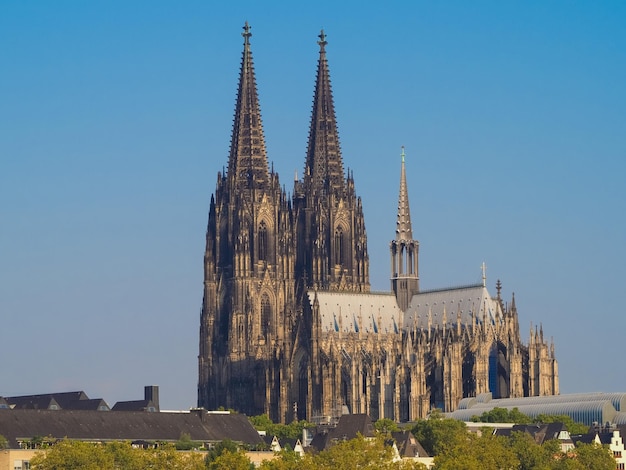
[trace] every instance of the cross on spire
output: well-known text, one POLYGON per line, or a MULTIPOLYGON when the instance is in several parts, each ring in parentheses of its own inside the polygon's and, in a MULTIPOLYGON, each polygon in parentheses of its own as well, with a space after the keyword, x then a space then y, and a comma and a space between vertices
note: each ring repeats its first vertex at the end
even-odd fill
POLYGON ((320 49, 321 51, 325 51, 325 45, 327 45, 326 36, 324 31, 322 28, 320 35, 318 36, 320 39, 320 41, 318 41, 318 45, 320 45, 320 49))
POLYGON ((244 27, 243 26, 244 33, 243 31, 242 35, 244 38, 244 42, 245 44, 249 44, 249 38, 251 37, 252 33, 250 32, 251 28, 248 22, 246 20, 244 27))

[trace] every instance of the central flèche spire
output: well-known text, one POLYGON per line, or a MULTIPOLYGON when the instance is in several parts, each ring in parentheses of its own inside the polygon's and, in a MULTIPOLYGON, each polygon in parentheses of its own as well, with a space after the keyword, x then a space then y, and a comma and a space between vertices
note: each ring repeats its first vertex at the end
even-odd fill
POLYGON ((396 234, 396 241, 404 240, 408 241, 413 239, 410 213, 408 191, 406 179, 405 160, 405 153, 404 146, 402 146, 401 155, 401 172, 397 219, 396 234))

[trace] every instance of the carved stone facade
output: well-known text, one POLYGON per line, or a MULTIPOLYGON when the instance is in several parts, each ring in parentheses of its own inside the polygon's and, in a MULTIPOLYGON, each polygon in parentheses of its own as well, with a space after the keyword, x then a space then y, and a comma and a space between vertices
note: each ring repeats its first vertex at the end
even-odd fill
POLYGON ((508 304, 501 299, 501 286, 498 280, 497 296, 492 298, 483 284, 422 292, 419 287, 418 261, 419 243, 413 239, 403 149, 397 226, 391 246, 391 293, 370 293, 368 248, 361 199, 356 195, 353 174, 344 172, 331 89, 324 32, 320 33, 320 50, 304 177, 294 182, 293 197, 289 197, 268 163, 250 44, 251 31, 247 23, 243 32, 244 46, 227 173, 218 173, 216 190, 210 204, 204 263, 204 295, 200 328, 198 405, 207 408, 233 408, 251 415, 265 413, 277 421, 339 415, 346 412, 368 414, 374 419, 385 417, 401 421, 425 417, 434 406, 452 412, 462 398, 491 391, 495 398, 558 394, 558 373, 553 344, 549 349, 541 331, 532 331, 529 345, 521 343, 515 299, 508 304))

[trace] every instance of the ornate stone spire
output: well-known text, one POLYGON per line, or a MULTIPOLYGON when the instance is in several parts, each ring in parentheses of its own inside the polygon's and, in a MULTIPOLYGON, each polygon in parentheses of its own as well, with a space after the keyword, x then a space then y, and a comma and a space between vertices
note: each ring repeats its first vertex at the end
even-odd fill
POLYGON ((405 240, 406 241, 413 240, 409 203, 405 166, 405 155, 404 146, 402 146, 401 155, 402 160, 401 165, 401 175, 397 217, 396 238, 397 241, 405 240))
POLYGON ((412 296, 419 292, 419 242, 413 239, 406 176, 404 147, 402 147, 401 156, 401 174, 395 237, 390 243, 391 257, 391 283, 398 305, 402 311, 406 310, 410 304, 412 296))
POLYGON ((325 32, 322 30, 319 36, 320 51, 309 136, 305 170, 305 179, 314 194, 329 192, 343 194, 345 187, 345 180, 335 113, 330 78, 325 48, 327 44, 325 32))
POLYGON ((238 188, 262 188, 267 187, 269 180, 269 170, 257 91, 250 41, 251 34, 248 22, 243 27, 244 46, 232 135, 228 167, 229 177, 238 188))

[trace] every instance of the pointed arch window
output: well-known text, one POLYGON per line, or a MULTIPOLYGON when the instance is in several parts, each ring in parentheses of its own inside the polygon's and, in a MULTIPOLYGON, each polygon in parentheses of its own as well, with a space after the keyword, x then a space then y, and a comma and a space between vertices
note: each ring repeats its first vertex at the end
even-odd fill
POLYGON ((344 264, 344 251, 343 247, 344 243, 344 235, 343 230, 341 226, 338 226, 335 232, 335 241, 334 245, 335 257, 335 264, 344 264))
POLYGON ((270 300, 268 294, 263 294, 261 301, 261 323, 260 327, 261 335, 265 338, 267 338, 270 331, 271 325, 271 320, 272 314, 270 300))
POLYGON ((265 222, 266 221, 262 221, 259 227, 258 234, 258 259, 260 260, 267 261, 268 255, 268 241, 267 226, 265 222))

